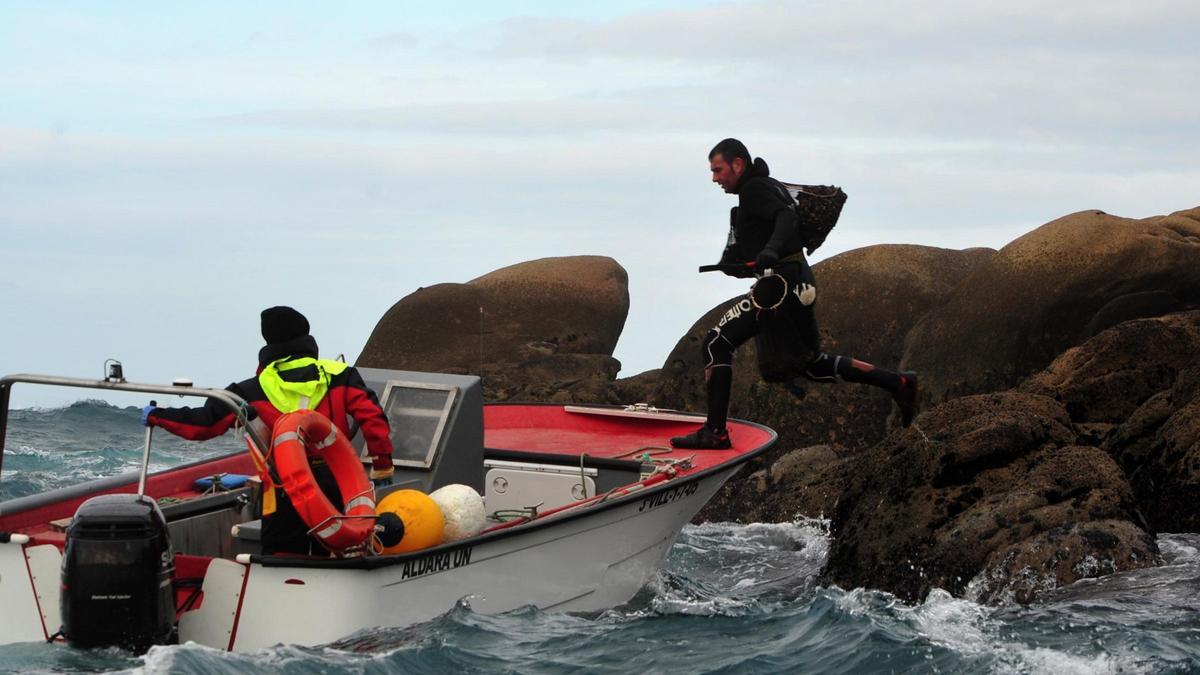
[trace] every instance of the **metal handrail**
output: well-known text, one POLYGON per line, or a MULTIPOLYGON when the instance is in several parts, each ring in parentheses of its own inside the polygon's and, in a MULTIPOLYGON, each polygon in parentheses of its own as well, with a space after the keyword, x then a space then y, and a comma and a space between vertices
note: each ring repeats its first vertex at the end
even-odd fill
MULTIPOLYGON (((248 418, 246 412, 250 405, 239 396, 225 389, 188 386, 164 385, 128 382, 124 380, 96 380, 32 374, 12 374, 0 378, 0 469, 5 446, 10 393, 13 384, 23 383, 82 388, 197 397, 211 399, 224 403, 235 415, 242 430, 258 448, 268 447, 248 418)), ((142 469, 144 475, 148 467, 148 456, 142 469)))

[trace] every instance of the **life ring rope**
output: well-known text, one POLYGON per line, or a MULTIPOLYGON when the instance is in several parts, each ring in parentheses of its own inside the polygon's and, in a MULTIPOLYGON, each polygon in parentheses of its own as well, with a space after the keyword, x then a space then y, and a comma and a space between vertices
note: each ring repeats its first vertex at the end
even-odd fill
POLYGON ((301 519, 310 528, 307 533, 335 554, 341 555, 349 549, 357 549, 369 543, 376 521, 374 488, 361 462, 348 440, 328 418, 312 410, 300 410, 280 416, 272 433, 272 446, 268 456, 272 458, 283 488, 301 519), (323 459, 333 474, 342 497, 342 508, 332 504, 316 482, 308 458, 310 451, 323 459))
POLYGON ((347 502, 345 511, 349 513, 357 507, 365 507, 370 509, 372 513, 368 515, 363 514, 353 515, 334 514, 327 517, 309 530, 307 534, 323 539, 330 537, 340 529, 343 520, 368 519, 373 523, 379 516, 374 513, 376 506, 372 489, 368 492, 356 496, 347 502))

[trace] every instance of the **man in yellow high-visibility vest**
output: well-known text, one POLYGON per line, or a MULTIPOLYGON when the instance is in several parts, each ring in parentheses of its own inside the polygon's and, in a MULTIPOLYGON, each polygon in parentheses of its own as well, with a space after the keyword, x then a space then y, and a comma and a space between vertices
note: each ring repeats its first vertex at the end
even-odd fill
MULTIPOLYGON (((350 436, 349 419, 353 419, 362 430, 372 465, 369 476, 378 485, 390 483, 393 473, 390 426, 374 392, 368 388, 356 369, 341 362, 318 358, 318 345, 309 332, 309 323, 301 313, 290 307, 278 306, 262 310, 261 331, 266 344, 259 352, 259 367, 256 376, 230 385, 226 388, 247 401, 267 428, 272 428, 281 415, 301 409, 309 409, 325 414, 344 435, 350 436)), ((263 553, 313 553, 319 548, 307 534, 308 529, 281 488, 263 495, 263 553)), ((211 400, 202 407, 157 408, 148 406, 143 412, 143 422, 191 440, 205 440, 222 434, 233 425, 236 416, 211 400)), ((310 455, 315 479, 333 504, 341 506, 342 500, 335 478, 323 462, 310 455)))

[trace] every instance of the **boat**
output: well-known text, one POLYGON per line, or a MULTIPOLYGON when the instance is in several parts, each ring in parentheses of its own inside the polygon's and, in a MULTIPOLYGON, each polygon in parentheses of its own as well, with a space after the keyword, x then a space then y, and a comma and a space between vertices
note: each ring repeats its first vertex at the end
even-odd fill
MULTIPOLYGON (((480 379, 475 376, 359 368, 390 420, 394 445, 395 483, 378 494, 406 488, 429 492, 446 485, 467 485, 479 493, 490 516, 486 528, 473 536, 398 555, 303 556, 260 553, 259 485, 250 452, 236 452, 150 473, 151 440, 148 429, 141 470, 0 502, 0 643, 60 640, 77 647, 109 646, 145 651, 150 645, 192 642, 222 650, 249 651, 280 644, 321 645, 364 631, 429 621, 464 601, 476 612, 498 613, 528 606, 559 612, 603 610, 627 602, 656 574, 681 530, 737 470, 776 442, 774 430, 742 420, 730 420, 731 450, 678 451, 665 444, 670 436, 692 431, 702 417, 640 405, 484 404, 480 379), (227 476, 251 476, 223 490, 227 476)), ((12 387, 49 386, 215 399, 239 415, 235 432, 261 449, 268 446, 245 417, 246 403, 227 390, 192 386, 190 381, 151 385, 126 381, 118 364, 101 380, 22 374, 0 378, 0 480, 12 387)), ((360 434, 354 448, 364 453, 360 434)))

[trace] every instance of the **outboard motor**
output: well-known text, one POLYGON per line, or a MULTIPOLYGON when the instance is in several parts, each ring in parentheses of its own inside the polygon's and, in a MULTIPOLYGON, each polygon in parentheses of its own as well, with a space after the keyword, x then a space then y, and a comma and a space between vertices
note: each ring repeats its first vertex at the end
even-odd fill
POLYGON ((164 517, 154 499, 133 494, 113 494, 93 497, 79 507, 69 527, 62 569, 61 613, 64 637, 72 646, 84 648, 110 646, 143 652, 153 645, 174 642, 175 598, 173 586, 174 558, 164 517))

